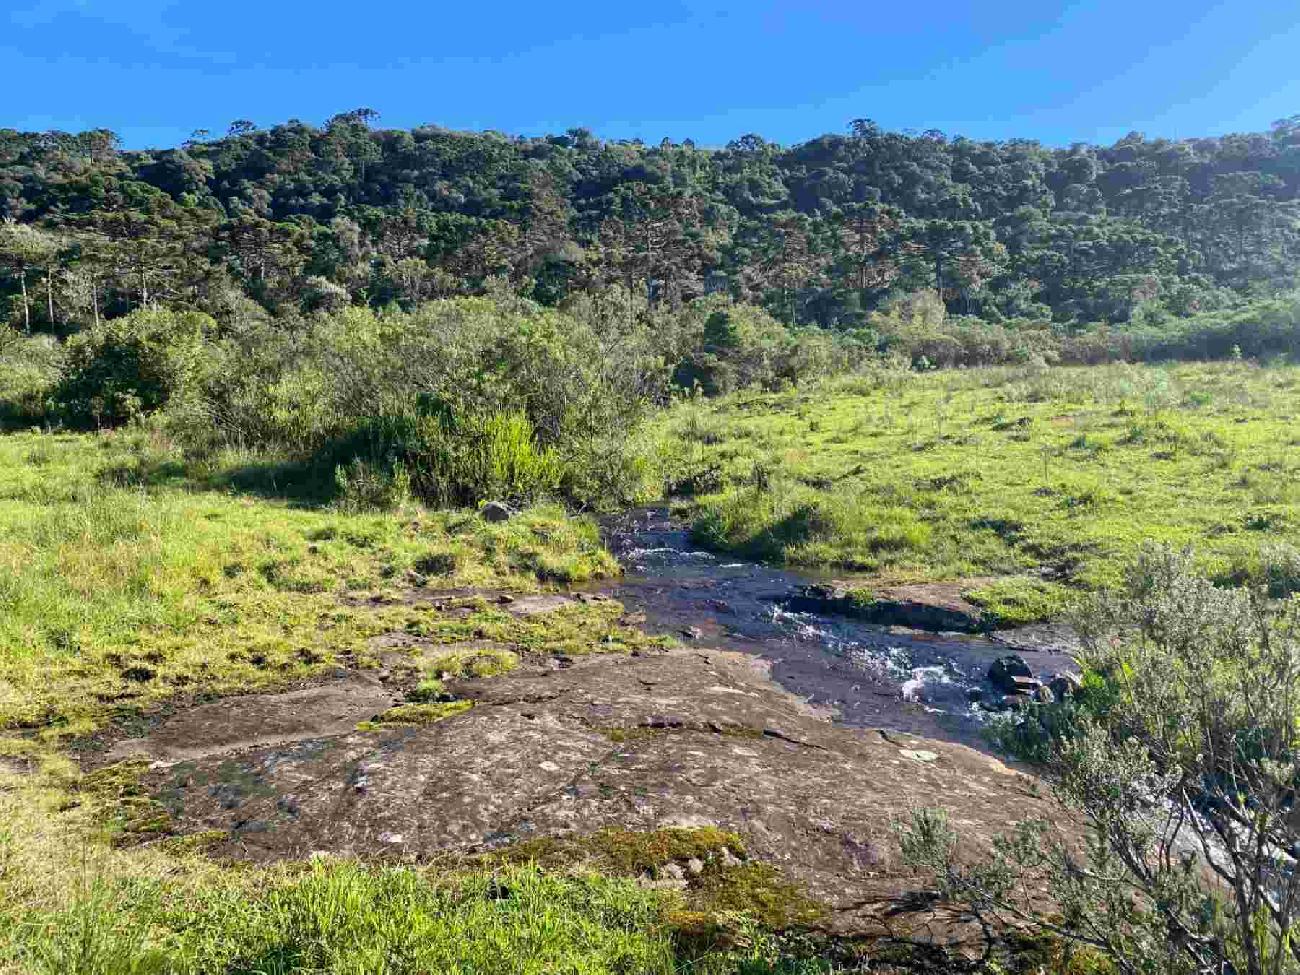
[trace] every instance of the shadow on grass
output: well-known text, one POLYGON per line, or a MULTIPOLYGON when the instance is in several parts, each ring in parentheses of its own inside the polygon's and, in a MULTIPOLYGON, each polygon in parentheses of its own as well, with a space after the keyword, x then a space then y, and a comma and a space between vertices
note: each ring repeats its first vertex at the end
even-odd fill
POLYGON ((297 506, 315 508, 327 506, 337 500, 339 493, 332 469, 313 461, 266 460, 250 462, 227 468, 205 479, 209 487, 235 491, 263 498, 281 500, 297 506))
POLYGON ((295 507, 310 508, 326 507, 337 500, 339 492, 332 469, 315 460, 255 459, 213 468, 200 463, 188 463, 174 458, 158 459, 145 456, 137 456, 101 469, 98 476, 101 483, 109 486, 156 489, 171 488, 186 490, 230 492, 285 502, 295 507))

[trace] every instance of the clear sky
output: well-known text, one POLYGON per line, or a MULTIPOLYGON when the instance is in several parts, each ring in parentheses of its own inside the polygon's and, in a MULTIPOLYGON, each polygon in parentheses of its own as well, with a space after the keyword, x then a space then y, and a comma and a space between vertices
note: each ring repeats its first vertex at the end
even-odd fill
POLYGON ((890 129, 936 129, 977 138, 1028 137, 1052 144, 1113 140, 1133 129, 1168 138, 1265 129, 1275 119, 1300 113, 1300 3, 1295 0, 1099 0, 1065 3, 1054 0, 822 0, 557 0, 538 2, 351 0, 0 0, 8 26, 0 34, 0 128, 115 129, 129 147, 176 145, 198 127, 221 133, 237 117, 265 126, 294 117, 313 122, 362 105, 379 110, 383 127, 424 124, 535 135, 583 125, 608 138, 685 139, 716 146, 751 131, 786 144, 826 132, 842 132, 852 118, 869 117, 890 129))

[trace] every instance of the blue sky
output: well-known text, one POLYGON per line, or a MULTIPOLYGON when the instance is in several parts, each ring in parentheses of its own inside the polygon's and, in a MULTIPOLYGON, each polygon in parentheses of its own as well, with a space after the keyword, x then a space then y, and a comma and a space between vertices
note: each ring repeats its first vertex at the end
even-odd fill
POLYGON ((685 139, 716 146, 751 131, 785 144, 844 129, 850 118, 871 117, 887 128, 943 131, 978 138, 1028 137, 1052 144, 1113 140, 1134 129, 1156 136, 1177 137, 1263 129, 1277 118, 1300 113, 1300 4, 1292 0, 1095 0, 1091 3, 833 0, 501 2, 232 0, 0 0, 8 23, 0 38, 0 125, 25 129, 112 128, 131 147, 175 145, 199 127, 221 132, 237 117, 265 126, 294 116, 313 123, 361 105, 376 108, 385 127, 424 124, 535 135, 585 125, 606 138, 685 139))

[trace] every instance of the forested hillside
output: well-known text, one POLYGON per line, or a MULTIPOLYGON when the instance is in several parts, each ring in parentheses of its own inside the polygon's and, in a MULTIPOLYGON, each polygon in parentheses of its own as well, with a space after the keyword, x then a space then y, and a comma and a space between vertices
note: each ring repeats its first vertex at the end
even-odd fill
POLYGON ((978 142, 934 132, 904 135, 856 120, 848 132, 785 148, 750 134, 718 150, 674 143, 605 142, 582 129, 536 139, 425 128, 378 130, 375 113, 363 109, 335 116, 321 128, 294 120, 265 131, 239 121, 220 139, 200 131, 180 149, 123 152, 110 132, 0 134, 0 316, 21 329, 64 332, 147 305, 202 310, 220 317, 252 300, 273 313, 421 301, 482 291, 494 278, 546 305, 615 283, 670 308, 713 291, 765 306, 779 319, 850 330, 900 294, 937 290, 949 315, 1058 323, 1125 322, 1222 309, 1294 286, 1300 247, 1300 115, 1277 123, 1270 132, 1170 142, 1133 134, 1110 146, 1045 147, 1032 141, 978 142))

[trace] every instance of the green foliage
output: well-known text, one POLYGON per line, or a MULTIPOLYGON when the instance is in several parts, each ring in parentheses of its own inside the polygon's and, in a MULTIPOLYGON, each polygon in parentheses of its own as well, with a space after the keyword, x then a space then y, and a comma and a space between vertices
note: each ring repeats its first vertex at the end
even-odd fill
POLYGON ((708 310, 718 302, 702 303, 702 309, 707 315, 687 354, 675 367, 672 378, 674 385, 688 391, 697 389, 708 397, 752 387, 773 389, 832 371, 837 350, 827 337, 812 330, 797 332, 786 327, 760 308, 742 305, 708 310))
POLYGON ((335 483, 343 502, 359 509, 389 506, 409 498, 434 505, 468 505, 491 499, 526 503, 548 495, 586 504, 604 504, 643 497, 649 472, 634 430, 650 404, 638 369, 620 367, 617 348, 606 354, 602 337, 587 324, 519 299, 499 297, 436 302, 409 313, 352 309, 315 319, 291 344, 223 343, 220 368, 212 371, 202 391, 203 409, 170 416, 171 427, 193 451, 208 453, 235 446, 278 452, 300 461, 312 483, 335 483))
POLYGON ((440 702, 409 703, 395 706, 377 715, 371 720, 360 725, 358 730, 377 730, 386 727, 421 727, 431 725, 463 713, 473 707, 473 701, 446 701, 440 702))
POLYGON ((412 870, 317 862, 306 870, 265 872, 257 885, 205 878, 191 878, 191 890, 179 889, 174 883, 131 880, 98 883, 66 908, 31 914, 0 943, 0 958, 33 973, 84 973, 88 975, 154 975, 210 972, 361 975, 378 971, 415 974, 436 971, 519 973, 579 972, 594 975, 632 971, 668 975, 675 970, 672 940, 662 921, 661 898, 626 881, 548 875, 526 866, 491 875, 440 878, 412 870))
POLYGON ((519 663, 518 655, 508 650, 493 648, 480 648, 471 650, 451 652, 439 655, 428 662, 427 667, 429 672, 445 678, 456 678, 463 679, 492 677, 507 673, 518 667, 519 663))
POLYGON ((343 438, 324 447, 316 463, 335 462, 336 476, 343 502, 357 508, 391 506, 413 496, 438 507, 463 506, 489 499, 528 504, 555 492, 563 475, 556 451, 538 447, 531 422, 521 413, 507 413, 457 419, 444 412, 434 415, 411 413, 366 418, 343 438))
MULTIPOLYGON (((368 609, 339 604, 349 594, 419 584, 431 552, 453 553, 447 583, 530 589, 544 578, 579 581, 618 572, 594 525, 553 508, 526 509, 505 524, 491 525, 473 513, 346 513, 301 508, 230 494, 224 476, 213 477, 222 490, 206 490, 201 480, 188 479, 172 452, 143 435, 120 432, 98 435, 13 434, 0 441, 0 728, 24 727, 53 738, 78 734, 107 719, 115 708, 145 708, 184 689, 227 694, 302 679, 364 649, 368 636, 403 626, 400 610, 380 604, 368 609), (164 458, 179 471, 164 483, 151 483, 164 458)), ((565 625, 510 622, 507 614, 484 612, 493 632, 525 645, 599 642, 620 610, 602 605, 567 612, 565 625)), ((483 624, 474 618, 437 624, 472 629, 483 624)))
POLYGON ((1221 588, 1200 573, 1190 552, 1148 545, 1130 565, 1121 589, 1097 598, 1079 619, 1086 676, 1083 694, 1059 704, 1035 707, 1000 737, 1023 757, 1037 761, 1062 800, 1077 810, 1089 830, 1082 860, 1080 844, 1040 823, 1026 823, 998 843, 991 861, 961 868, 952 857, 957 838, 941 812, 920 813, 904 832, 904 854, 937 874, 949 894, 971 904, 982 915, 1016 916, 1107 955, 1123 971, 1198 972, 1220 970, 1290 973, 1298 970, 1291 943, 1297 920, 1295 853, 1300 844, 1293 812, 1295 783, 1299 779, 1300 601, 1271 598, 1265 588, 1221 588), (1046 917, 1017 893, 1028 876, 1045 881, 1060 914, 1046 917))
MULTIPOLYGON (((423 126, 407 131, 371 129, 369 114, 345 113, 319 127, 293 121, 260 132, 250 125, 175 149, 122 152, 110 133, 0 133, 0 165, 23 176, 0 187, 0 210, 23 221, 0 225, 0 313, 22 329, 62 333, 166 299, 229 322, 233 312, 260 308, 283 317, 360 305, 413 307, 435 298, 508 288, 552 306, 581 300, 611 287, 667 308, 720 289, 787 322, 812 322, 829 329, 860 329, 902 297, 930 291, 941 309, 1006 328, 938 327, 913 346, 918 363, 979 361, 1000 346, 1020 355, 1022 330, 1055 323, 1106 322, 1156 328, 1176 317, 1229 310, 1242 300, 1294 287, 1300 184, 1295 119, 1283 120, 1270 132, 1171 141, 1132 134, 1109 146, 1046 147, 1024 140, 996 142, 884 131, 867 120, 785 149, 750 135, 717 150, 676 143, 603 142, 587 133, 516 139, 423 126)), ((695 365, 707 380, 725 380, 732 364, 703 351, 695 365)))
POLYGON ((804 565, 837 564, 852 568, 875 568, 894 554, 922 548, 929 540, 930 528, 905 509, 881 506, 864 497, 822 496, 807 488, 782 486, 768 491, 758 487, 740 489, 714 500, 705 501, 703 512, 692 528, 693 537, 707 546, 741 552, 760 559, 804 565))
POLYGON ((10 330, 1 330, 0 335, 0 426, 13 427, 42 423, 50 415, 53 395, 63 375, 64 349, 48 335, 25 339, 10 330))
POLYGON ((216 324, 204 314, 163 311, 137 311, 127 316, 108 321, 75 336, 67 345, 65 374, 53 397, 63 415, 72 423, 80 425, 113 426, 166 407, 193 391, 205 367, 204 337, 216 324))

